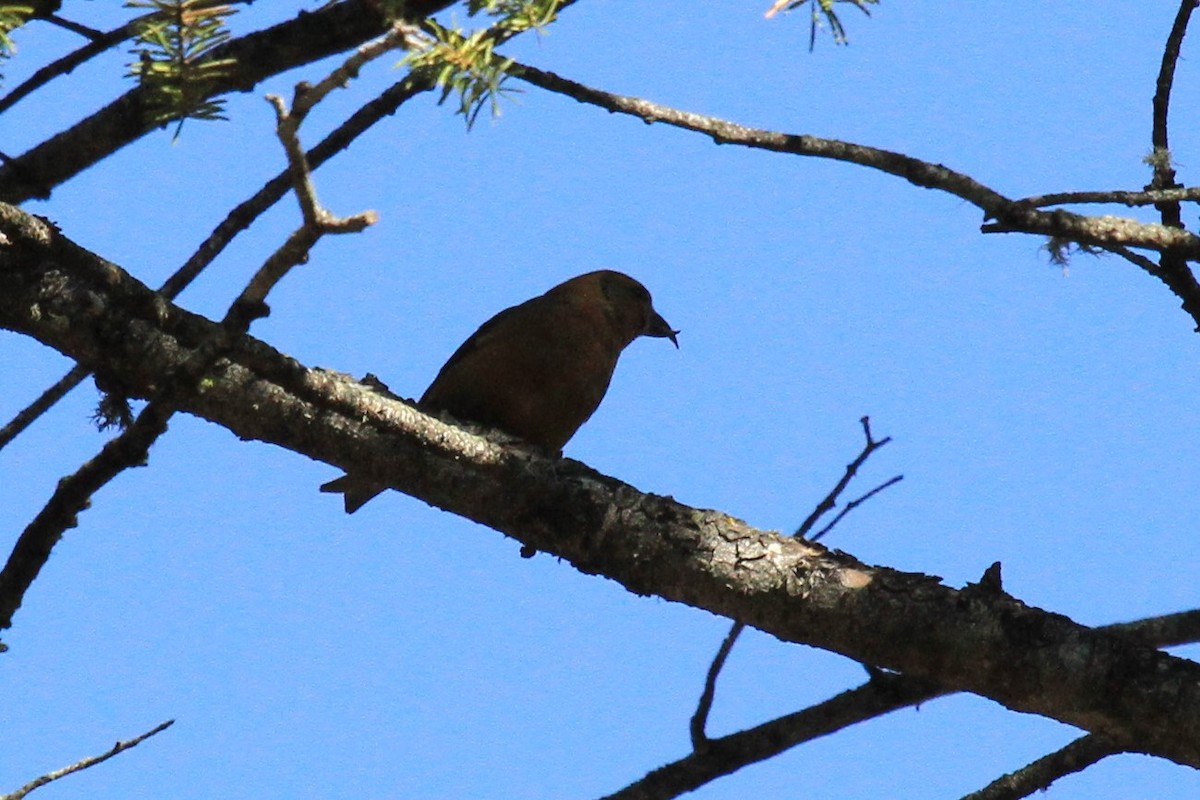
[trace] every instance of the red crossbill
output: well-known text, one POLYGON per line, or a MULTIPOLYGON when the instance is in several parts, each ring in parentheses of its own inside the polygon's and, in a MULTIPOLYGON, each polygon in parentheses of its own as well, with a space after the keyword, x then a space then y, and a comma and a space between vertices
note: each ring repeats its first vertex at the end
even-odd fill
MULTIPOLYGON (((557 454, 596 409, 605 395, 621 351, 639 336, 668 338, 678 347, 675 330, 654 310, 650 294, 637 280, 616 271, 604 270, 579 275, 532 299, 498 313, 479 328, 451 356, 419 401, 420 409, 430 412, 446 412, 456 418, 498 429, 557 454)), ((343 493, 346 513, 352 513, 387 487, 345 475, 320 487, 323 492, 343 493)))

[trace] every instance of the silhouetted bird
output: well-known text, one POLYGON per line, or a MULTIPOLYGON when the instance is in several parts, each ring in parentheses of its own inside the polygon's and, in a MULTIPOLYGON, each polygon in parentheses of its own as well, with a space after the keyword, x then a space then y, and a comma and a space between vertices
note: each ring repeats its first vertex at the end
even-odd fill
MULTIPOLYGON (((603 270, 577 276, 532 299, 496 314, 468 338, 448 360, 418 403, 422 410, 447 412, 456 418, 496 428, 552 452, 558 452, 602 402, 622 350, 640 335, 668 338, 678 347, 675 330, 654 310, 650 294, 638 281, 617 271, 603 270)), ((387 487, 346 475, 321 486, 322 492, 343 493, 346 513, 352 513, 387 487)))

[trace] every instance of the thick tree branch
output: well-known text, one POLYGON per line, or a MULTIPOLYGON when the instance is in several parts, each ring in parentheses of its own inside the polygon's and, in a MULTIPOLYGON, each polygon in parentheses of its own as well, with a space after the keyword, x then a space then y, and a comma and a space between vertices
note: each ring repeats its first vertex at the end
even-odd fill
MULTIPOLYGON (((684 793, 800 744, 901 708, 900 699, 907 697, 907 705, 917 705, 945 694, 929 681, 874 670, 871 682, 819 704, 724 737, 710 740, 703 727, 711 703, 717 675, 742 626, 738 622, 724 641, 706 679, 705 694, 691 722, 693 754, 655 769, 643 778, 617 792, 610 797, 664 800, 684 793)), ((1064 748, 996 781, 970 798, 974 800, 1023 797, 1118 750, 1101 737, 1089 734, 1064 748)), ((1100 630, 1117 633, 1149 646, 1163 647, 1196 641, 1200 636, 1200 611, 1192 611, 1104 626, 1100 630)))
MULTIPOLYGON (((559 556, 587 574, 604 574, 636 594, 653 594, 739 620, 788 641, 807 643, 867 663, 933 680, 944 689, 975 692, 1013 709, 1041 714, 1111 737, 1118 745, 1200 767, 1200 666, 1025 605, 999 591, 953 590, 931 577, 862 564, 848 555, 752 527, 721 512, 700 510, 642 492, 568 459, 550 459, 515 446, 504 446, 422 414, 408 404, 380 396, 333 373, 309 369, 246 335, 210 371, 203 390, 180 399, 180 409, 220 424, 241 438, 265 441, 381 481, 426 502, 498 530, 533 548, 559 556)), ((172 305, 115 266, 76 246, 46 222, 0 203, 0 326, 34 337, 124 386, 132 394, 148 394, 212 334, 215 323, 172 305)), ((13 590, 0 572, 0 597, 13 590)))

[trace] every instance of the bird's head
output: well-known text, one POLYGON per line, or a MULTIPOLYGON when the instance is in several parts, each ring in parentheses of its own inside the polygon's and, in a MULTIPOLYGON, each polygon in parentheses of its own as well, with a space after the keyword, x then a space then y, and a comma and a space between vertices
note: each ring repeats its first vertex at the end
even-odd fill
POLYGON ((624 346, 641 335, 670 339, 678 349, 677 335, 679 331, 673 329, 653 307, 651 295, 645 287, 636 280, 620 272, 604 270, 579 277, 594 280, 598 286, 600 299, 604 306, 605 315, 620 337, 624 346))

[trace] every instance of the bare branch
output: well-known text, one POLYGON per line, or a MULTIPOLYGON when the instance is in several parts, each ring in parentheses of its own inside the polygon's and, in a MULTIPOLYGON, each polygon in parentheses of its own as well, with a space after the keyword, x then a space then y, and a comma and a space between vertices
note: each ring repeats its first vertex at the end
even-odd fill
POLYGON ((903 480, 903 475, 896 475, 872 489, 865 494, 847 503, 845 507, 820 531, 812 537, 812 541, 817 541, 824 537, 843 518, 857 507, 879 493, 903 480))
POLYGON ((49 558, 52 550, 67 529, 77 526, 77 514, 89 507, 92 495, 124 470, 144 464, 150 446, 166 429, 170 414, 161 403, 151 403, 146 406, 127 430, 105 444, 97 455, 83 464, 76 472, 60 481, 50 499, 21 533, 0 575, 0 629, 10 627, 13 614, 18 610, 25 594, 49 558))
MULTIPOLYGON (((956 590, 933 578, 860 563, 853 556, 752 527, 719 511, 701 510, 637 490, 568 459, 551 459, 523 448, 491 442, 328 372, 307 369, 250 336, 242 336, 206 376, 205 391, 185 394, 179 409, 216 422, 242 438, 268 441, 374 479, 566 560, 587 574, 604 574, 634 593, 655 595, 745 622, 781 639, 813 645, 867 664, 937 681, 946 690, 974 692, 1016 710, 1039 713, 1182 763, 1200 765, 1200 666, 1029 606, 1003 593, 956 590), (1113 675, 1123 675, 1120 692, 1109 686, 1113 675), (1014 658, 1020 658, 1022 671, 1010 670, 1014 658)), ((162 385, 212 333, 215 324, 165 301, 117 267, 78 248, 50 225, 14 207, 0 204, 0 231, 11 243, 0 251, 0 326, 32 337, 105 374, 139 397, 162 385)), ((0 597, 11 593, 0 572, 0 597)))
POLYGON ((97 55, 117 45, 132 36, 138 21, 133 20, 91 39, 88 43, 74 51, 37 70, 27 79, 0 98, 0 113, 6 111, 18 102, 54 79, 68 73, 97 55))
POLYGON ((1042 207, 1069 204, 1117 204, 1133 207, 1183 201, 1196 202, 1200 201, 1200 187, 1180 188, 1136 191, 1118 190, 1067 192, 1038 195, 1020 199, 1018 203, 1034 207, 1042 207))
MULTIPOLYGON (((666 798, 675 796, 814 738, 814 730, 796 724, 797 714, 816 713, 821 706, 815 706, 715 741, 701 735, 702 746, 696 745, 695 716, 693 720, 693 753, 683 759, 660 767, 641 780, 617 793, 613 797, 644 798, 666 798), (734 737, 739 737, 735 754, 723 747, 734 737), (786 742, 791 742, 764 756, 765 751, 786 742)), ((838 713, 837 730, 860 723, 896 709, 901 706, 880 707, 875 692, 884 691, 897 698, 908 694, 907 705, 917 705, 942 695, 930 682, 871 669, 873 682, 833 699, 846 701, 838 713)), ((1026 794, 1037 788, 1031 781, 1038 776, 1047 785, 1057 777, 1082 769, 1092 762, 1084 763, 1088 754, 1095 754, 1095 761, 1117 750, 1099 737, 1089 735, 1030 766, 996 782, 1009 781, 1013 787, 1030 787, 1026 794)), ((1200 640, 1200 610, 1196 610, 1106 626, 1100 629, 1129 637, 1145 645, 1163 647, 1200 640)), ((999 593, 998 563, 990 568, 981 583, 988 592, 999 593)), ((705 693, 711 706, 711 685, 715 684, 716 674, 710 667, 705 693)), ((734 631, 744 626, 737 622, 725 641, 731 648, 734 631)), ((703 735, 705 721, 699 729, 703 735)), ((832 732, 821 730, 816 735, 832 732)))
POLYGON ((105 37, 105 33, 65 18, 56 14, 51 14, 44 17, 45 20, 56 26, 69 31, 89 40, 91 42, 97 42, 105 37))
POLYGON ((748 765, 768 759, 797 745, 838 731, 856 723, 935 698, 944 693, 927 681, 886 673, 880 673, 869 682, 818 704, 749 729, 716 739, 706 740, 704 747, 679 760, 657 768, 638 781, 608 796, 604 800, 666 800, 686 793, 748 765))
POLYGON ((740 622, 735 622, 720 645, 707 673, 704 687, 696 710, 691 718, 689 728, 693 750, 699 752, 708 746, 709 742, 706 732, 707 721, 715 696, 716 681, 734 645, 746 626, 740 622))
POLYGON ((0 449, 7 445, 39 417, 48 410, 87 377, 91 373, 86 368, 76 365, 54 384, 48 388, 37 398, 0 429, 0 449))
POLYGON ((1105 738, 1092 734, 1080 738, 1063 748, 1045 756, 1016 771, 1003 776, 979 791, 964 796, 961 800, 1016 800, 1046 789, 1056 780, 1066 775, 1081 771, 1107 757, 1124 751, 1105 738))
POLYGON ((0 800, 21 800, 31 792, 40 787, 66 776, 94 766, 107 760, 126 750, 130 749, 172 726, 176 720, 169 720, 132 739, 123 742, 119 741, 106 753, 84 759, 72 765, 39 777, 12 793, 0 796, 0 800))
MULTIPOLYGON (((708 135, 718 144, 734 144, 764 150, 843 161, 893 174, 923 188, 939 189, 976 205, 995 223, 982 226, 984 232, 1020 232, 1060 237, 1093 245, 1116 245, 1177 252, 1183 257, 1200 259, 1200 237, 1166 226, 1113 217, 1093 218, 1061 210, 1046 212, 1016 202, 961 172, 895 152, 843 141, 752 128, 724 120, 671 108, 643 99, 602 91, 527 65, 514 63, 510 70, 513 75, 532 84, 614 112, 635 116, 650 124, 659 122, 708 135)), ((1200 297, 1200 285, 1195 293, 1200 297)))
POLYGON ((1144 644, 1160 648, 1194 643, 1200 640, 1200 610, 1191 610, 1124 623, 1119 623, 1103 626, 1101 630, 1122 635, 1144 644))
MULTIPOLYGON (((1191 15, 1197 5, 1197 0, 1182 0, 1165 45, 1153 100, 1152 143, 1154 152, 1151 158, 1155 175, 1148 189, 1168 189, 1176 187, 1174 170, 1171 164, 1168 135, 1168 122, 1170 99, 1176 67, 1182 44, 1191 15)), ((1179 222, 1179 211, 1177 203, 1171 220, 1164 219, 1164 224, 1177 226, 1179 222)))
MULTIPOLYGON (((803 539, 821 517, 836 506, 837 500, 865 462, 874 452, 891 441, 890 436, 880 440, 873 439, 868 416, 863 416, 860 421, 866 440, 862 451, 846 468, 843 476, 834 487, 803 522, 792 536, 803 539)), ((818 534, 812 541, 817 541, 828 532, 845 513, 844 511, 837 519, 818 534)), ((885 487, 881 487, 869 494, 873 494, 885 487)), ((863 501, 865 497, 856 501, 855 505, 863 501)), ((894 483, 896 478, 888 483, 894 483)))

